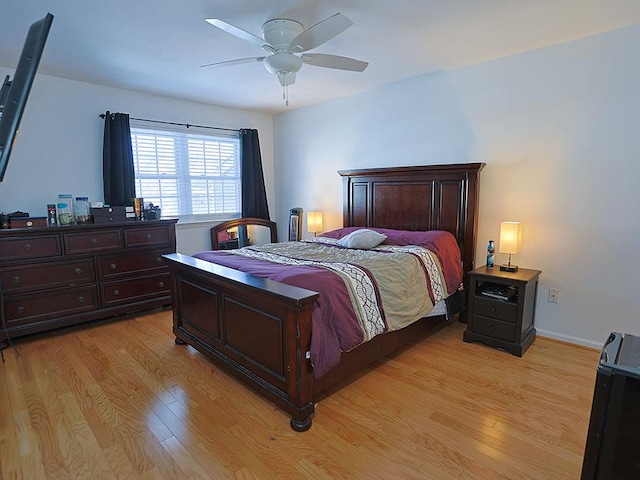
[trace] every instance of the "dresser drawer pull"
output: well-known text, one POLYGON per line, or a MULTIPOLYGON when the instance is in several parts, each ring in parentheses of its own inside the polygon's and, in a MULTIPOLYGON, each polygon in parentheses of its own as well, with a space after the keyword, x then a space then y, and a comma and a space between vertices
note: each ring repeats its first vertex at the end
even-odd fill
POLYGON ((495 326, 494 325, 490 325, 489 329, 492 331, 496 330, 495 329, 495 326))
POLYGON ((82 272, 81 268, 77 267, 76 269, 75 267, 74 273, 78 275, 80 275, 82 272))
POLYGON ((92 238, 91 240, 91 244, 95 245, 99 243, 98 242, 97 238, 92 238))
POLYGON ((146 239, 149 240, 153 237, 152 236, 151 233, 147 233, 145 236, 146 239))
POLYGON ((24 245, 24 249, 26 250, 30 250, 32 247, 32 245, 28 243, 24 245))
POLYGON ((490 309, 491 312, 496 312, 496 310, 497 310, 495 306, 492 306, 490 309))
POLYGON ((162 288, 165 286, 164 282, 160 281, 162 282, 159 282, 159 287, 162 288))
POLYGON ((13 282, 15 283, 19 283, 21 281, 21 277, 16 275, 16 276, 13 277, 13 282))
POLYGON ((118 296, 120 293, 118 289, 114 289, 113 292, 114 296, 118 296))
POLYGON ((158 256, 156 259, 157 264, 158 263, 162 263, 162 257, 158 256))
POLYGON ((25 312, 25 308, 22 306, 18 307, 17 310, 18 314, 23 314, 25 312))
POLYGON ((85 298, 84 296, 80 296, 78 299, 80 303, 84 303, 85 302, 85 298))
POLYGON ((110 267, 112 270, 116 270, 117 269, 117 265, 115 263, 111 263, 110 266, 110 267))

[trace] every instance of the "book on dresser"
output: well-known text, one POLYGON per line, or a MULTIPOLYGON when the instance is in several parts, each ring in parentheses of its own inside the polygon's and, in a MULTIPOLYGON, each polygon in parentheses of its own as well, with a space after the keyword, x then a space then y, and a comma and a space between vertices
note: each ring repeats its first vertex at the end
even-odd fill
POLYGON ((8 229, 0 230, 0 282, 4 325, 0 332, 0 340, 51 330, 57 328, 171 304, 171 288, 169 272, 162 255, 176 252, 175 225, 178 220, 154 220, 150 221, 132 221, 52 227, 8 229))

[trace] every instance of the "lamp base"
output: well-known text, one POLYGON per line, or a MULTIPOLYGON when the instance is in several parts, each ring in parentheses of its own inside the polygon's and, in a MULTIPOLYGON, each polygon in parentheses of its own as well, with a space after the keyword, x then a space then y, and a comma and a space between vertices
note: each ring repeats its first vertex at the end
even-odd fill
POLYGON ((516 265, 509 264, 507 265, 501 265, 500 267, 500 271, 513 272, 517 272, 518 270, 518 266, 516 265))

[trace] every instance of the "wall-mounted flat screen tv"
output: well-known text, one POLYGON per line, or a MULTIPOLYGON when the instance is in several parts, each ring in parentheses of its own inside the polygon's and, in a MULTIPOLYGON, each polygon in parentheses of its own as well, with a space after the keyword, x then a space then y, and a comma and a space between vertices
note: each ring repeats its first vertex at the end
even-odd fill
POLYGON ((48 13, 44 18, 32 24, 29 29, 13 79, 7 74, 0 91, 0 183, 3 179, 7 168, 12 148, 31 88, 54 16, 48 13))

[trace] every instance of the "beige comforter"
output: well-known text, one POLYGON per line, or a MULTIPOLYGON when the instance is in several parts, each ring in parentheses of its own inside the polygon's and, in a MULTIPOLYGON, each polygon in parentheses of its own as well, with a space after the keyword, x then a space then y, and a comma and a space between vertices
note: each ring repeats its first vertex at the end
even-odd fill
POLYGON ((367 340, 380 333, 402 328, 427 314, 437 302, 448 296, 445 279, 437 257, 427 249, 416 246, 394 246, 382 245, 369 250, 351 249, 338 246, 330 239, 324 238, 317 241, 276 243, 234 250, 232 254, 288 265, 321 267, 332 271, 342 278, 349 292, 356 315, 367 340))

